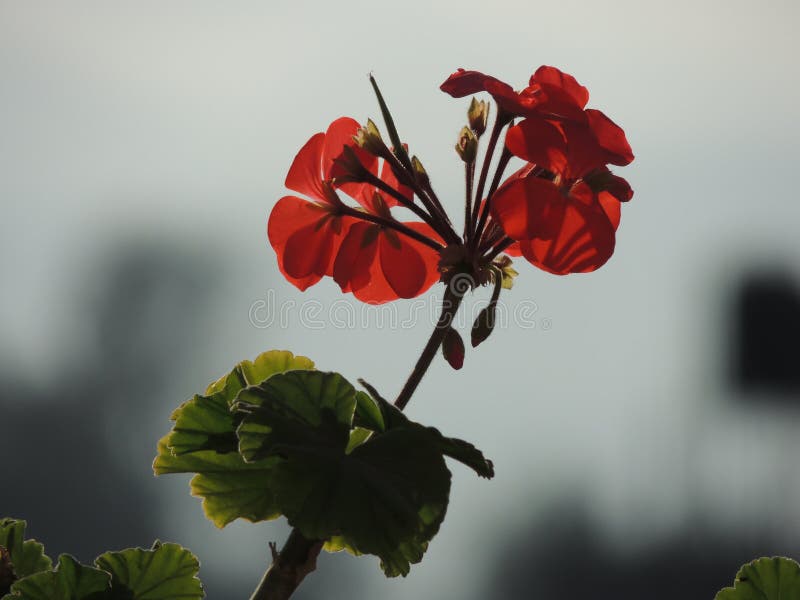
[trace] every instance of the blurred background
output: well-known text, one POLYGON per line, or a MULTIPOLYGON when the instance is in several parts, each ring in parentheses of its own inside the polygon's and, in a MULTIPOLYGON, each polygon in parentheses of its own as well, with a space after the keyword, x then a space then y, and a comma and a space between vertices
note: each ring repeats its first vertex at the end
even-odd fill
POLYGON ((201 576, 211 600, 248 597, 268 561, 267 541, 286 539, 285 523, 236 523, 217 531, 188 492, 188 476, 152 477, 156 440, 169 430, 169 412, 242 359, 271 348, 290 349, 350 378, 364 377, 389 397, 398 391, 430 331, 438 288, 427 299, 365 309, 327 280, 301 294, 281 278, 264 229, 296 150, 337 116, 379 117, 366 75, 376 74, 403 137, 425 163, 436 189, 454 215, 461 215, 462 171, 453 147, 468 103, 439 93, 438 86, 457 66, 483 70, 522 88, 539 64, 557 65, 590 89, 590 106, 602 109, 625 129, 637 161, 618 172, 631 182, 636 196, 624 208, 615 257, 597 273, 557 278, 517 260, 518 280, 504 300, 510 319, 455 372, 438 358, 409 407, 411 417, 473 442, 495 461, 497 477, 488 483, 456 464, 449 513, 425 558, 406 579, 384 580, 375 559, 325 554, 297 598, 566 599, 585 597, 706 599, 731 582, 740 564, 761 554, 800 557, 800 371, 797 352, 800 335, 800 204, 786 180, 800 156, 798 4, 789 0, 705 2, 355 2, 0 2, 0 269, 0 515, 23 518, 52 555, 67 551, 88 562, 102 551, 167 540, 188 545, 202 560, 201 576))

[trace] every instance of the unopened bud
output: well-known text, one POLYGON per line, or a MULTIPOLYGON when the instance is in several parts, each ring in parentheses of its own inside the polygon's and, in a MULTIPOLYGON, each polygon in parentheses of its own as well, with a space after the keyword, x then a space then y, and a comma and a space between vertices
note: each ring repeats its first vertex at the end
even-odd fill
POLYGON ((470 128, 465 126, 460 132, 458 141, 455 147, 456 151, 464 162, 470 164, 474 162, 477 154, 478 143, 478 139, 474 132, 470 128))
POLYGON ((444 357, 453 369, 458 370, 462 368, 464 362, 465 352, 465 347, 461 336, 451 327, 449 326, 442 343, 442 350, 444 357))
POLYGON ((480 312, 473 325, 471 332, 471 343, 473 347, 477 347, 481 343, 487 339, 492 332, 494 328, 496 320, 496 304, 491 303, 480 312))
POLYGON ((371 119, 368 119, 366 125, 358 129, 357 133, 353 138, 354 142, 361 148, 374 155, 383 157, 391 153, 383 140, 377 127, 371 119))
POLYGON ((493 265, 498 268, 501 279, 501 284, 503 289, 511 289, 514 283, 514 279, 518 276, 518 272, 512 267, 512 261, 510 257, 504 254, 493 260, 493 265))
POLYGON ((468 119, 470 128, 474 131, 477 136, 481 135, 485 132, 487 125, 489 113, 489 104, 484 100, 479 101, 473 96, 468 111, 468 119))
POLYGON ((361 162, 353 147, 346 145, 343 148, 342 153, 333 160, 333 165, 330 172, 331 178, 336 180, 337 184, 352 182, 363 182, 371 175, 361 162))
POLYGON ((416 181, 421 187, 425 188, 429 183, 429 178, 427 172, 419 159, 414 155, 411 160, 412 164, 412 168, 414 173, 414 177, 416 181))

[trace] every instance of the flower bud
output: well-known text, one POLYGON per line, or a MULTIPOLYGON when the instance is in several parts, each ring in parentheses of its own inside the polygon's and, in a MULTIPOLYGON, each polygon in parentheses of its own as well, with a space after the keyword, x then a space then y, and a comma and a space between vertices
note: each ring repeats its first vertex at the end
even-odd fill
POLYGON ((473 96, 468 111, 468 119, 470 128, 474 131, 477 136, 481 135, 485 132, 487 125, 489 113, 489 104, 484 100, 479 101, 473 96))
POLYGON ((424 188, 429 185, 429 180, 428 175, 424 167, 419 159, 415 156, 411 157, 412 168, 414 173, 414 177, 416 181, 420 186, 424 188))
POLYGON ((491 302, 488 306, 481 310, 472 327, 471 334, 471 343, 472 347, 476 347, 481 343, 487 339, 492 332, 494 328, 496 320, 496 304, 491 302))
POLYGON ((465 352, 465 347, 462 339, 458 332, 449 326, 442 343, 442 353, 447 361, 453 369, 458 370, 462 368, 464 362, 465 352))
POLYGON ((492 264, 498 268, 501 278, 501 284, 503 289, 510 289, 513 287, 514 279, 518 276, 518 272, 512 267, 512 259, 504 254, 495 259, 492 264))
POLYGON ((477 154, 478 142, 478 138, 471 128, 464 126, 460 132, 458 141, 455 147, 456 151, 464 162, 470 164, 474 162, 477 154))
POLYGON ((376 125, 371 119, 368 119, 366 126, 359 128, 356 134, 353 138, 354 141, 359 147, 376 156, 386 157, 387 154, 391 155, 391 152, 384 142, 376 125))
POLYGON ((353 147, 345 145, 341 154, 334 158, 330 174, 333 179, 339 184, 350 182, 363 182, 367 180, 370 174, 361 162, 353 147))

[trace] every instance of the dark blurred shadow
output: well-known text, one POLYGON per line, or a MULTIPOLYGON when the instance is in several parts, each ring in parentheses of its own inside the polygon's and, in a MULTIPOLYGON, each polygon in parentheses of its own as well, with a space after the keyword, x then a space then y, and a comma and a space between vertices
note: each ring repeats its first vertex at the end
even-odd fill
POLYGON ((732 383, 746 393, 759 391, 773 393, 773 399, 797 403, 800 398, 800 353, 797 348, 800 341, 800 290, 795 280, 789 274, 775 273, 765 274, 755 272, 745 274, 736 288, 732 310, 733 343, 731 348, 730 375, 732 383))
MULTIPOLYGON (((797 556, 800 544, 788 547, 770 539, 743 539, 734 531, 711 530, 700 520, 688 523, 661 544, 637 551, 625 551, 609 543, 593 522, 578 494, 563 499, 538 516, 533 524, 521 530, 499 555, 494 577, 480 598, 502 598, 506 600, 574 600, 578 598, 649 600, 711 600, 721 588, 731 585, 739 566, 757 557, 779 555, 797 556)), ((648 532, 642 531, 637 537, 641 540, 649 540, 648 532)))
POLYGON ((185 248, 166 243, 145 246, 134 244, 100 252, 106 264, 89 264, 85 274, 76 274, 75 282, 87 277, 86 285, 64 291, 60 305, 62 319, 79 318, 84 311, 91 313, 87 321, 93 343, 86 349, 61 357, 61 364, 48 364, 46 368, 58 374, 55 386, 43 391, 40 383, 23 380, 14 373, 3 373, 0 406, 2 424, 0 474, 0 515, 28 519, 29 532, 43 541, 50 556, 66 551, 87 562, 106 550, 138 545, 147 547, 158 537, 157 500, 152 491, 152 473, 149 468, 158 435, 147 429, 170 377, 192 359, 191 333, 202 329, 203 316, 213 289, 204 283, 211 280, 214 262, 202 248, 185 248), (123 445, 115 448, 115 439, 140 435, 143 463, 132 469, 124 459, 131 451, 123 445), (93 298, 73 297, 80 290, 93 298))

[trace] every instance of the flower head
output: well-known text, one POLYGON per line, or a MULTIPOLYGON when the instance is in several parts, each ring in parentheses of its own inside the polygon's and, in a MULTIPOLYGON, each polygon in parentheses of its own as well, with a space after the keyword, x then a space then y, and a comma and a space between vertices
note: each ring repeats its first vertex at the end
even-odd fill
POLYGON ((425 223, 402 223, 393 218, 390 209, 402 200, 411 201, 414 192, 399 182, 390 165, 384 160, 379 172, 379 158, 358 146, 354 138, 363 130, 355 120, 343 116, 331 124, 326 132, 314 135, 302 148, 291 165, 286 181, 286 187, 309 197, 286 196, 280 199, 271 213, 268 226, 268 237, 278 256, 279 267, 286 278, 302 291, 325 276, 333 277, 343 290, 366 302, 380 303, 401 298, 411 298, 423 292, 438 280, 438 235, 425 223), (337 191, 342 191, 358 203, 358 207, 349 206, 342 201, 337 191), (375 181, 385 189, 396 190, 396 196, 385 195, 374 185, 375 181))

